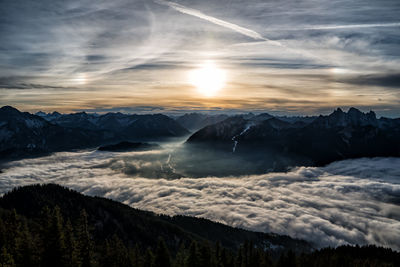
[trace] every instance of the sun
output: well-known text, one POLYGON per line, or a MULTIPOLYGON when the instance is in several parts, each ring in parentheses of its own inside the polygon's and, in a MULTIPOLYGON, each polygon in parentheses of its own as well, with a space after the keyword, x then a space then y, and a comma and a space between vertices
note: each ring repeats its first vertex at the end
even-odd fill
POLYGON ((199 92, 200 93, 208 97, 213 96, 225 86, 226 80, 226 71, 220 68, 212 61, 206 61, 197 69, 191 71, 188 78, 190 83, 191 84, 196 87, 199 92))

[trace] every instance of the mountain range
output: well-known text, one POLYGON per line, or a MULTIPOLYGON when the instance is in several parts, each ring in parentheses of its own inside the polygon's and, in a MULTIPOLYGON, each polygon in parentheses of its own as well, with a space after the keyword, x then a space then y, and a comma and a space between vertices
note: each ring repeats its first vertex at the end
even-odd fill
POLYGON ((148 115, 129 115, 118 113, 110 113, 103 115, 88 114, 83 112, 71 114, 62 114, 54 112, 50 114, 40 113, 36 115, 25 112, 21 112, 14 108, 9 106, 0 107, 0 158, 15 158, 34 155, 39 155, 44 153, 77 149, 86 148, 123 141, 159 140, 165 138, 178 137, 188 135, 188 131, 173 119, 165 115, 160 114, 148 115))
POLYGON ((351 107, 346 113, 339 108, 329 115, 314 117, 278 117, 267 113, 234 115, 219 115, 192 113, 173 118, 161 114, 143 115, 115 113, 109 113, 102 115, 82 112, 69 114, 39 112, 35 114, 19 111, 11 106, 0 107, 0 158, 7 159, 29 156, 58 151, 87 148, 125 142, 159 141, 168 138, 190 136, 190 131, 194 131, 184 144, 186 148, 201 148, 197 151, 193 150, 190 154, 203 153, 200 151, 224 152, 223 158, 237 157, 246 160, 260 167, 259 171, 282 170, 295 166, 319 166, 338 160, 361 157, 400 156, 400 119, 378 118, 373 111, 365 113, 351 107))
POLYGON ((121 138, 122 137, 129 139, 140 138, 176 137, 190 134, 187 130, 174 120, 166 115, 160 114, 143 115, 115 113, 108 113, 103 115, 93 114, 88 114, 83 112, 68 114, 62 114, 54 112, 50 114, 40 113, 36 113, 36 115, 40 116, 53 124, 68 128, 77 128, 89 130, 100 130, 109 131, 114 133, 121 138))
POLYGON ((352 107, 346 113, 339 108, 332 113, 326 116, 321 115, 315 118, 287 120, 265 115, 260 119, 260 115, 251 117, 233 116, 223 121, 203 128, 195 133, 187 140, 186 145, 209 150, 216 150, 237 155, 252 161, 259 161, 263 168, 273 167, 274 170, 283 170, 288 167, 299 166, 320 166, 338 160, 362 157, 386 157, 391 156, 396 157, 400 156, 400 119, 377 118, 373 111, 364 113, 352 107))

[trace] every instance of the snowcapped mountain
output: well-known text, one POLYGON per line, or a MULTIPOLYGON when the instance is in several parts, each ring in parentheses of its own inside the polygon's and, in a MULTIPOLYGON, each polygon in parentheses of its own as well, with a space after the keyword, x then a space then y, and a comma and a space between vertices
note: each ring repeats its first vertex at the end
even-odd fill
POLYGON ((58 116, 44 116, 49 122, 63 127, 93 130, 103 130, 111 132, 123 139, 145 138, 172 137, 183 136, 189 134, 187 130, 174 120, 165 115, 160 114, 142 115, 133 115, 118 113, 108 113, 103 115, 91 114, 80 112, 79 113, 65 114, 58 116))
POLYGON ((40 111, 34 114, 38 116, 39 116, 47 120, 48 121, 54 120, 55 119, 61 116, 63 114, 59 114, 61 113, 55 111, 51 113, 47 113, 40 111))
POLYGON ((25 112, 21 112, 14 108, 9 106, 0 108, 0 158, 6 158, 38 154, 48 152, 73 149, 78 148, 89 147, 97 144, 106 139, 103 132, 98 132, 87 130, 84 131, 79 129, 65 128, 51 123, 39 116, 25 112))
POLYGON ((291 123, 274 117, 263 120, 251 118, 246 119, 241 116, 229 118, 223 121, 203 128, 192 135, 187 141, 188 146, 193 145, 210 149, 232 152, 246 158, 263 161, 264 157, 271 161, 271 154, 274 162, 276 160, 285 161, 279 166, 298 165, 322 165, 337 160, 360 157, 393 156, 400 156, 400 120, 384 118, 378 119, 373 111, 365 113, 351 107, 347 113, 339 109, 327 116, 320 116, 307 123, 306 121, 295 120, 291 123))
POLYGON ((25 112, 21 112, 14 108, 9 106, 5 106, 0 109, 0 159, 4 159, 44 153, 58 151, 91 147, 118 141, 157 140, 162 138, 183 136, 190 133, 174 120, 164 115, 159 114, 151 115, 127 115, 119 113, 111 113, 103 115, 88 114, 84 112, 71 114, 62 114, 55 112, 48 114, 41 112, 36 115, 25 112))

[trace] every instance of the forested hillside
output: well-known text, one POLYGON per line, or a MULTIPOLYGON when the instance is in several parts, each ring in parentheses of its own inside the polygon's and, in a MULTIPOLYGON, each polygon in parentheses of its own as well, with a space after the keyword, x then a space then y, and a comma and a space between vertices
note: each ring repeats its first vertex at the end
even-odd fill
POLYGON ((131 208, 123 204, 102 198, 89 197, 56 185, 37 185, 19 188, 3 196, 0 200, 0 266, 155 266, 224 266, 228 267, 263 266, 400 266, 400 253, 388 249, 371 246, 367 247, 354 247, 348 246, 311 252, 311 246, 304 241, 292 239, 288 237, 258 233, 233 228, 206 220, 180 216, 175 217, 161 216, 131 208))

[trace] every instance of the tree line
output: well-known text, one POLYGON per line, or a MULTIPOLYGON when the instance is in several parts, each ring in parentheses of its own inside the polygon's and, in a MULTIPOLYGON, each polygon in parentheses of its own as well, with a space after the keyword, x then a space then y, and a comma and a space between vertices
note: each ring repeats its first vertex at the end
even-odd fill
POLYGON ((192 240, 191 242, 182 243, 178 249, 168 247, 167 242, 160 237, 155 247, 146 247, 140 243, 132 244, 127 244, 114 234, 102 240, 94 238, 91 232, 95 225, 88 224, 88 215, 85 210, 81 211, 79 217, 72 221, 63 217, 59 207, 50 208, 45 206, 37 219, 29 219, 19 214, 14 210, 0 209, 0 267, 28 266, 59 267, 69 266, 88 267, 186 267, 242 267, 307 266, 400 266, 399 253, 389 249, 372 246, 359 247, 345 246, 337 248, 327 248, 307 254, 296 254, 291 251, 282 252, 280 256, 272 255, 269 250, 265 250, 257 247, 250 242, 244 242, 237 250, 227 249, 218 243, 212 244, 207 241, 192 240))

